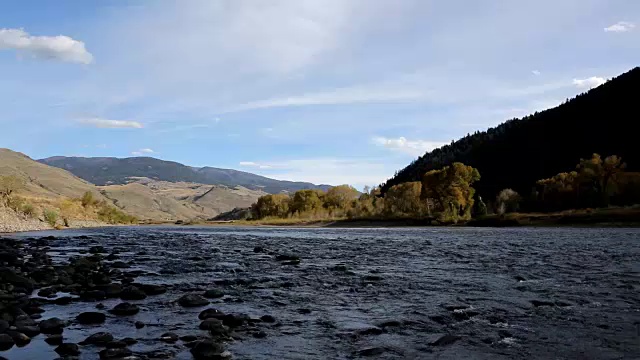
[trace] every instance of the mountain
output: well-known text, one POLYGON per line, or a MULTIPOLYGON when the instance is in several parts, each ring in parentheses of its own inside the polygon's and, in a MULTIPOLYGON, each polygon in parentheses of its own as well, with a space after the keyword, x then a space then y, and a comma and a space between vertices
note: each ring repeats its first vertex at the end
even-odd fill
POLYGON ((97 188, 92 184, 75 176, 68 171, 37 162, 25 155, 8 149, 0 149, 0 176, 14 175, 24 180, 25 184, 24 192, 36 197, 47 198, 49 199, 62 197, 79 198, 87 191, 98 193, 97 188))
POLYGON ((329 185, 317 185, 303 182, 281 181, 246 172, 229 169, 222 169, 210 167, 194 168, 175 162, 161 160, 149 157, 116 158, 108 157, 97 157, 93 158, 57 156, 39 160, 41 163, 67 170, 77 176, 96 185, 128 184, 134 177, 148 178, 159 181, 196 183, 212 185, 223 185, 229 187, 241 186, 253 190, 259 190, 269 193, 292 192, 303 189, 328 189, 329 185))
POLYGON ((530 115, 521 119, 514 119, 483 132, 478 132, 425 154, 400 171, 382 186, 383 192, 400 183, 420 180, 423 174, 429 170, 441 168, 454 162, 461 162, 479 169, 482 179, 474 186, 485 199, 493 199, 503 188, 511 188, 527 196, 537 180, 550 177, 558 173, 574 169, 580 158, 590 158, 594 152, 603 156, 620 155, 631 171, 640 171, 640 153, 638 149, 636 124, 640 99, 640 68, 637 67, 557 107, 530 115))

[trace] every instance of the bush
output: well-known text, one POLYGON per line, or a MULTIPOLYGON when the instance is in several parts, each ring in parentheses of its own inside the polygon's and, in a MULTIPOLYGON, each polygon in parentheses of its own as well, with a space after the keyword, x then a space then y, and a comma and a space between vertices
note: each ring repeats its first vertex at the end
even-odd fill
POLYGON ((505 213, 516 212, 519 208, 519 204, 522 198, 518 193, 511 189, 503 189, 498 195, 496 199, 498 206, 497 212, 501 215, 505 213))
POLYGON ((58 214, 55 210, 49 209, 45 209, 43 213, 44 218, 45 220, 50 226, 55 227, 56 224, 58 219, 58 214))
POLYGON ((5 201, 7 206, 11 209, 16 212, 20 212, 25 202, 24 198, 17 196, 8 196, 5 201))
POLYGON ((138 219, 136 217, 129 215, 125 213, 120 210, 110 206, 105 203, 101 203, 101 207, 98 212, 98 216, 99 220, 112 224, 134 224, 138 223, 138 219))
POLYGON ((82 206, 86 208, 86 207, 90 206, 95 205, 97 201, 94 198, 93 193, 92 193, 89 191, 88 191, 84 193, 81 199, 82 206))
POLYGON ((22 206, 21 211, 24 215, 31 217, 34 217, 35 213, 35 208, 32 204, 27 202, 22 206))

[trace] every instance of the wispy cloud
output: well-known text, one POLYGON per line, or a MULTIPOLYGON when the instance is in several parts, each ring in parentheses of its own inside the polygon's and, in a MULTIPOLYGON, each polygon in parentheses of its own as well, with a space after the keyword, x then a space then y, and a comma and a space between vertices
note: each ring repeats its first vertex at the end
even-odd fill
POLYGON ((373 141, 376 145, 385 147, 391 150, 405 153, 412 156, 418 156, 447 144, 446 142, 419 140, 409 140, 404 137, 394 138, 378 137, 374 137, 373 141))
POLYGON ((542 75, 540 74, 542 73, 538 70, 532 70, 532 74, 536 76, 542 75))
POLYGON ((265 164, 262 164, 250 161, 241 161, 239 164, 240 166, 245 167, 251 167, 261 169, 271 169, 274 167, 273 166, 265 164))
POLYGON ((132 128, 139 129, 145 127, 141 123, 136 121, 118 120, 114 120, 98 118, 84 118, 77 121, 82 124, 99 128, 111 128, 109 129, 118 128, 132 128))
POLYGON ((631 31, 636 27, 634 23, 623 21, 621 21, 617 23, 612 25, 605 28, 604 29, 605 32, 614 32, 616 33, 627 32, 631 31))
POLYGON ((588 89, 600 86, 606 82, 606 79, 605 79, 601 77, 600 77, 595 76, 584 79, 574 79, 573 81, 573 85, 574 85, 580 89, 588 89))
POLYGON ((87 51, 83 42, 76 40, 64 35, 52 36, 33 36, 22 29, 0 29, 0 50, 5 49, 12 49, 39 59, 52 59, 69 62, 85 64, 89 64, 93 62, 93 55, 87 51))
POLYGON ((149 148, 144 148, 136 151, 134 151, 130 154, 137 156, 139 156, 151 154, 155 153, 155 151, 149 148))

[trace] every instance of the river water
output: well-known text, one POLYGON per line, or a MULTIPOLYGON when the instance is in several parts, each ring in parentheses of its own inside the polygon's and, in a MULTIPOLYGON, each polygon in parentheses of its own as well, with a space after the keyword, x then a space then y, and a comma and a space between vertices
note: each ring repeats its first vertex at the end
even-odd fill
MULTIPOLYGON (((436 228, 376 229, 189 227, 117 227, 91 230, 54 231, 50 253, 59 262, 95 244, 119 251, 120 260, 145 273, 135 281, 168 285, 169 292, 137 302, 142 310, 137 316, 121 318, 108 315, 106 324, 90 327, 75 324, 64 331, 66 341, 78 342, 96 331, 109 331, 117 337, 132 337, 140 342, 129 349, 140 355, 161 349, 167 358, 191 359, 190 353, 180 342, 170 345, 157 341, 161 334, 170 330, 181 335, 200 335, 198 313, 205 308, 182 308, 174 301, 186 293, 200 293, 208 289, 221 289, 226 295, 209 305, 226 313, 244 313, 254 318, 272 314, 278 322, 259 326, 265 338, 239 334, 227 347, 236 359, 605 359, 640 358, 640 229, 550 228, 436 228), (276 259, 275 254, 293 254, 301 257, 300 265, 286 265, 276 259), (132 324, 139 320, 149 325, 139 331, 132 324)), ((57 356, 40 335, 24 348, 14 348, 0 355, 10 359, 53 359, 57 356)), ((44 317, 74 318, 78 313, 95 309, 95 303, 77 302, 67 306, 45 305, 44 317)), ((82 347, 81 359, 97 359, 97 351, 82 347)), ((46 236, 50 233, 27 233, 14 236, 21 238, 46 236)), ((109 309, 120 301, 107 299, 104 303, 109 309)))

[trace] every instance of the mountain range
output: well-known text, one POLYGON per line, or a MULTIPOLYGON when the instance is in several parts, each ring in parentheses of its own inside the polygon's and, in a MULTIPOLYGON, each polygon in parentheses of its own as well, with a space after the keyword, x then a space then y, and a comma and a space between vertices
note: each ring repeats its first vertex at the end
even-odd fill
POLYGON ((241 186, 248 189, 262 191, 269 193, 293 192, 304 189, 318 189, 327 190, 330 185, 317 185, 309 183, 277 180, 254 174, 237 170, 208 167, 191 167, 175 162, 162 160, 150 157, 117 158, 111 157, 70 157, 57 156, 38 160, 38 162, 66 170, 80 178, 97 185, 120 185, 130 183, 132 178, 149 178, 157 181, 178 182, 186 182, 213 185, 221 185, 229 187, 241 186))
POLYGON ((501 189, 511 188, 526 196, 530 194, 536 181, 553 176, 559 173, 574 170, 580 158, 590 158, 594 152, 603 156, 616 155, 621 156, 629 171, 640 171, 640 152, 638 148, 637 130, 638 108, 640 101, 640 68, 637 67, 554 108, 539 112, 523 118, 510 120, 494 128, 468 135, 450 144, 426 153, 407 166, 382 185, 383 192, 400 183, 419 180, 429 170, 438 169, 458 161, 477 168, 482 179, 474 186, 480 195, 492 200, 501 189))

